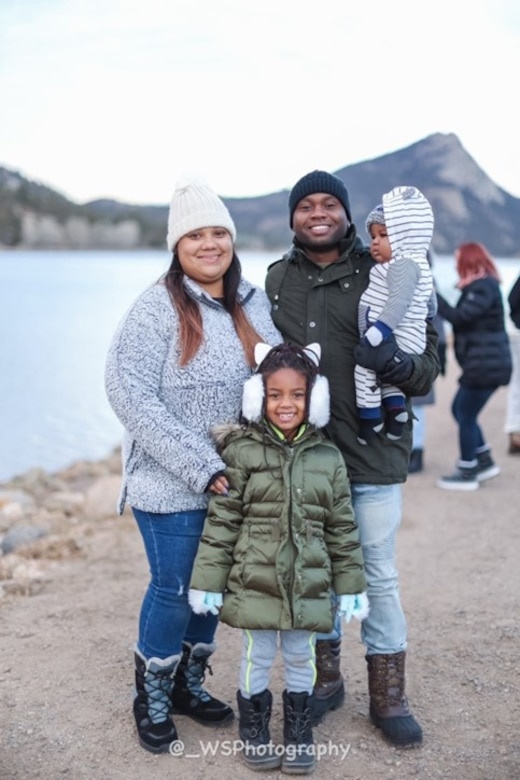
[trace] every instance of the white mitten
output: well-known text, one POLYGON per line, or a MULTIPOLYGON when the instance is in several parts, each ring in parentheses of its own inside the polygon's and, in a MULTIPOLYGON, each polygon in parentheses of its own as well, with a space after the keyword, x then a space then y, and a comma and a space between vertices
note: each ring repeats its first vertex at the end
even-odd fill
POLYGON ((339 597, 338 612, 339 615, 344 617, 346 623, 350 622, 351 618, 353 617, 362 622, 369 614, 369 602, 366 592, 358 594, 344 594, 339 597))
POLYGON ((188 601, 194 613, 199 614, 206 614, 209 612, 214 615, 218 615, 219 611, 223 604, 223 597, 221 593, 208 592, 194 589, 189 589, 188 594, 188 601))
POLYGON ((369 344, 374 347, 382 343, 384 337, 380 329, 375 325, 373 325, 365 332, 364 337, 369 344))

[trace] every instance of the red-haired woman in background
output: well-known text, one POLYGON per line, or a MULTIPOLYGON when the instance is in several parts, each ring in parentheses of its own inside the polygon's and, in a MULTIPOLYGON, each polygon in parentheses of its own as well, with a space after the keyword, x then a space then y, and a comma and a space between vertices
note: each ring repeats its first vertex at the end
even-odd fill
POLYGON ((452 325, 453 329, 455 355, 462 372, 459 378, 459 387, 452 404, 452 413, 459 427, 459 440, 460 456, 454 473, 439 480, 436 484, 443 489, 472 490, 477 489, 480 483, 497 475, 500 470, 491 457, 490 447, 486 442, 478 422, 478 416, 489 399, 498 387, 509 383, 512 369, 511 351, 504 323, 504 311, 498 270, 486 248, 481 243, 464 243, 456 251, 456 267, 459 278, 457 286, 462 292, 454 308, 438 293, 438 310, 440 315, 452 325))

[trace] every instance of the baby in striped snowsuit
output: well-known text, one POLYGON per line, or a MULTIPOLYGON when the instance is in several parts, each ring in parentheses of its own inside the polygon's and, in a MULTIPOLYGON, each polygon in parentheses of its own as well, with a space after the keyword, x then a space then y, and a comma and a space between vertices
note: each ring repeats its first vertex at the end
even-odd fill
MULTIPOLYGON (((400 186, 383 195, 382 204, 371 211, 365 224, 371 239, 370 250, 375 263, 370 272, 370 282, 359 302, 359 329, 361 337, 371 346, 376 347, 392 334, 403 351, 418 354, 424 351, 426 343, 426 319, 433 317, 436 311, 436 300, 431 269, 427 259, 427 252, 432 238, 434 221, 430 203, 416 187, 400 186)), ((360 421, 358 441, 365 446, 382 430, 388 439, 396 440, 400 438, 408 418, 405 396, 399 388, 388 385, 381 385, 374 371, 356 365, 354 374, 357 406, 360 421)))

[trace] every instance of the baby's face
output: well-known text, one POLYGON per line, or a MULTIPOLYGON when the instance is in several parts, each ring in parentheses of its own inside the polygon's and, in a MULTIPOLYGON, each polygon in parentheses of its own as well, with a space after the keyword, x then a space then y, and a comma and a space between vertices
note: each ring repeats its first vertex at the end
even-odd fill
POLYGON ((373 259, 378 263, 387 263, 392 257, 392 251, 386 227, 387 226, 375 223, 370 226, 370 237, 371 235, 370 252, 373 259))

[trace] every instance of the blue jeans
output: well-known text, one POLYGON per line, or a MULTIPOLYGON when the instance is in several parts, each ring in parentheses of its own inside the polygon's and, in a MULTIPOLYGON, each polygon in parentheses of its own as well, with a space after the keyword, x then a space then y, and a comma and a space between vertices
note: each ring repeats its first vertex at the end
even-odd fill
POLYGON ((142 603, 139 621, 138 649, 146 659, 153 657, 163 659, 182 653, 182 641, 192 644, 200 642, 209 644, 213 642, 219 616, 210 615, 195 615, 188 602, 188 592, 193 565, 203 528, 206 512, 202 510, 163 514, 150 513, 133 508, 133 512, 142 536, 149 565, 151 578, 142 603))
POLYGON ((491 396, 496 391, 497 387, 473 387, 460 385, 454 398, 451 410, 459 428, 459 445, 461 461, 469 462, 476 459, 478 450, 486 445, 483 434, 477 420, 479 414, 491 396))
POLYGON ((424 450, 426 435, 426 410, 425 405, 412 405, 412 411, 415 418, 413 421, 413 443, 412 445, 413 449, 424 450))
MULTIPOLYGON (((370 615, 361 623, 361 637, 368 655, 381 654, 393 654, 405 650, 407 646, 407 627, 399 596, 398 574, 395 561, 396 543, 396 534, 401 522, 402 512, 402 496, 400 484, 385 485, 351 484, 354 515, 358 524, 364 558, 367 583, 367 592, 370 604, 370 615)), ((338 639, 341 635, 341 619, 337 618, 332 634, 318 634, 317 639, 338 639)))

